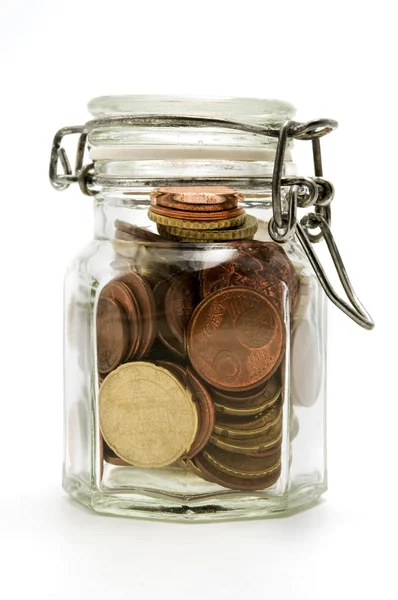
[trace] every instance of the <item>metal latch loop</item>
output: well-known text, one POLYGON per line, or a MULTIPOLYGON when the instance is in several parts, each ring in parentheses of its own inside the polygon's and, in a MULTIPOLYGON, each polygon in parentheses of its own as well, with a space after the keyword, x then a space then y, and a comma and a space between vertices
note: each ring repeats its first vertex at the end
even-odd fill
POLYGON ((304 226, 300 223, 296 223, 295 232, 297 237, 308 259, 312 266, 323 289, 330 300, 355 322, 364 328, 370 330, 374 328, 374 323, 372 319, 357 297, 350 281, 340 254, 327 221, 320 214, 312 214, 307 217, 319 227, 328 247, 330 253, 340 280, 350 302, 350 305, 338 295, 332 286, 312 246, 304 226))
POLYGON ((70 126, 60 129, 55 135, 53 141, 50 160, 49 173, 50 182, 56 190, 61 191, 67 189, 71 183, 78 183, 79 174, 83 166, 85 147, 86 147, 87 133, 84 126, 70 126), (66 135, 80 134, 76 152, 75 165, 75 172, 73 173, 71 168, 69 159, 65 150, 61 144, 66 135), (63 169, 63 173, 58 172, 59 162, 63 169))

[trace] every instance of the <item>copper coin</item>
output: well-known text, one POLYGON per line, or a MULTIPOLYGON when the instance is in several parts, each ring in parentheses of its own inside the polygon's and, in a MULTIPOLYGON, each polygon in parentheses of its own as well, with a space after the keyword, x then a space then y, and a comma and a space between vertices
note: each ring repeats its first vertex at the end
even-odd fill
POLYGON ((185 369, 179 365, 163 361, 158 363, 168 369, 179 378, 181 383, 189 386, 193 393, 193 399, 198 409, 198 433, 186 457, 189 459, 196 455, 205 447, 209 440, 213 431, 215 418, 214 405, 208 392, 201 382, 194 375, 190 369, 185 369))
POLYGON ((260 260, 242 251, 237 253, 233 258, 216 266, 209 269, 205 269, 200 273, 202 297, 205 297, 214 291, 237 285, 242 286, 249 287, 261 293, 270 299, 277 308, 282 312, 284 304, 284 291, 286 287, 283 281, 277 279, 260 260))
POLYGON ((151 199, 151 204, 154 205, 181 211, 206 212, 218 212, 233 209, 238 206, 238 201, 237 197, 231 196, 225 198, 224 202, 217 204, 197 204, 193 203, 189 204, 185 202, 180 202, 165 195, 161 195, 151 199))
POLYGON ((194 311, 188 329, 187 348, 192 365, 199 375, 214 387, 226 390, 247 390, 255 388, 274 373, 283 357, 285 342, 284 325, 275 307, 261 294, 251 289, 238 286, 215 292, 203 300, 194 311))
POLYGON ((221 204, 231 197, 237 199, 237 201, 243 200, 243 197, 237 192, 231 188, 221 186, 199 187, 189 187, 182 186, 178 187, 161 188, 151 194, 151 198, 167 197, 182 203, 191 204, 221 204))
POLYGON ((108 463, 117 466, 131 466, 131 465, 118 456, 107 444, 104 439, 103 442, 103 460, 108 463))
POLYGON ((218 221, 224 219, 231 219, 244 214, 245 210, 240 207, 215 213, 209 212, 199 212, 176 210, 156 205, 157 206, 152 205, 151 208, 152 213, 166 217, 184 220, 201 221, 218 221))
POLYGON ((97 344, 97 355, 98 369, 101 374, 107 374, 118 366, 125 359, 127 351, 128 335, 128 331, 127 320, 122 308, 118 302, 113 299, 100 296, 98 300, 96 318, 97 344))
POLYGON ((262 426, 255 429, 243 429, 237 428, 237 429, 216 423, 214 427, 214 435, 223 440, 231 440, 231 443, 235 443, 235 440, 243 440, 248 442, 253 440, 267 435, 271 432, 279 431, 279 427, 281 419, 280 416, 274 420, 264 424, 262 426))
POLYGON ((198 283, 196 275, 192 273, 183 273, 185 274, 175 276, 165 296, 165 313, 167 322, 171 331, 184 349, 186 346, 186 333, 188 325, 194 310, 198 303, 198 283))
POLYGON ((257 437, 241 438, 232 438, 228 436, 214 435, 211 436, 210 441, 212 444, 225 450, 232 452, 244 454, 254 454, 266 452, 277 447, 281 444, 282 436, 282 419, 280 418, 273 422, 271 427, 266 430, 266 432, 257 437))
POLYGON ((134 358, 140 343, 141 331, 140 320, 140 316, 138 304, 132 293, 127 285, 117 280, 112 280, 101 290, 101 297, 114 299, 121 305, 127 317, 129 332, 129 347, 127 359, 133 360, 134 358))
POLYGON ((258 415, 245 417, 239 417, 228 415, 217 415, 216 426, 214 430, 215 434, 227 437, 234 437, 238 438, 251 437, 255 437, 261 435, 282 417, 282 406, 280 398, 271 408, 258 415), (239 432, 243 432, 241 435, 239 432))
POLYGON ((275 467, 270 469, 267 475, 258 477, 248 478, 238 477, 232 476, 217 469, 208 461, 202 456, 193 458, 193 462, 195 466, 200 472, 200 476, 207 480, 227 488, 239 490, 252 490, 263 489, 272 486, 279 478, 281 470, 280 463, 278 463, 275 467))
POLYGON ((214 388, 212 392, 219 402, 239 407, 243 407, 243 405, 252 406, 260 406, 269 399, 270 400, 274 397, 276 393, 281 391, 281 374, 279 369, 272 377, 258 387, 245 391, 234 391, 236 390, 225 391, 214 388))
POLYGON ((285 251, 280 244, 273 242, 244 242, 239 248, 240 251, 260 260, 264 264, 269 275, 273 277, 276 281, 281 281, 288 286, 291 310, 294 311, 298 299, 300 284, 300 279, 293 265, 285 251))
POLYGON ((228 402, 213 392, 213 399, 216 412, 221 415, 228 415, 241 418, 244 417, 255 416, 261 414, 275 404, 281 397, 282 400, 281 389, 281 384, 276 382, 274 377, 269 379, 269 384, 265 389, 263 395, 249 400, 228 402))
POLYGON ((156 284, 153 290, 156 305, 157 317, 157 330, 159 339, 168 350, 180 356, 184 356, 184 348, 183 346, 172 333, 167 322, 165 312, 165 300, 166 294, 171 284, 170 280, 163 280, 156 284))
POLYGON ((139 360, 147 354, 152 346, 156 335, 156 308, 155 301, 152 290, 146 280, 133 272, 119 276, 117 280, 127 285, 135 298, 139 308, 140 319, 142 332, 137 351, 134 356, 135 360, 139 360))
POLYGON ((203 452, 203 456, 217 468, 225 472, 240 472, 244 478, 248 474, 253 474, 259 476, 263 471, 271 468, 278 464, 281 459, 281 448, 274 449, 270 451, 263 456, 252 456, 241 454, 235 454, 224 450, 215 446, 211 445, 203 452))

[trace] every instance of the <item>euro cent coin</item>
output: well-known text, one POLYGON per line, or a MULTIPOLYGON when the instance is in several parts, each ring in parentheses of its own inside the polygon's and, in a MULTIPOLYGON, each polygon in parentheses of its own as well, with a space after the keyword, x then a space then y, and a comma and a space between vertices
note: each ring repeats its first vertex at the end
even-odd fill
POLYGON ((215 292, 203 300, 194 311, 188 328, 187 349, 192 365, 198 374, 213 387, 223 390, 246 390, 254 388, 271 376, 276 370, 282 359, 285 346, 285 335, 284 326, 277 310, 262 294, 248 288, 237 286, 215 292))
POLYGON ((101 432, 107 444, 117 455, 128 463, 137 467, 154 468, 170 465, 185 455, 190 448, 196 436, 198 423, 197 412, 189 390, 183 387, 176 377, 166 369, 147 362, 136 362, 123 365, 111 373, 104 381, 99 392, 99 411, 101 432))
POLYGON ((116 301, 110 298, 100 297, 98 301, 96 317, 97 341, 97 357, 98 369, 101 374, 107 374, 118 366, 126 358, 128 339, 128 326, 126 316, 120 304, 116 301))

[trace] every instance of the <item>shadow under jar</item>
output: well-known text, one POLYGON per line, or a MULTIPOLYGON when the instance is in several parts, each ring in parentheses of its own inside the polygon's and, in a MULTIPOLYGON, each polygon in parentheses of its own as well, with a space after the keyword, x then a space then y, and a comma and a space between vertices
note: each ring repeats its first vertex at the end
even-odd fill
MULTIPOLYGON (((311 503, 326 490, 325 437, 325 296, 305 254, 294 237, 282 245, 271 240, 267 227, 272 216, 271 185, 277 140, 254 132, 218 126, 217 120, 240 122, 251 128, 266 126, 280 127, 295 115, 293 107, 285 102, 265 100, 121 96, 93 99, 88 108, 96 120, 81 137, 88 147, 93 165, 80 170, 79 184, 94 197, 94 238, 72 263, 66 275, 65 396, 66 436, 63 483, 67 493, 98 512, 175 520, 203 520, 263 516, 288 512, 311 503), (136 123, 136 115, 148 116, 136 123)), ((296 176, 288 142, 283 163, 283 177, 296 176)))

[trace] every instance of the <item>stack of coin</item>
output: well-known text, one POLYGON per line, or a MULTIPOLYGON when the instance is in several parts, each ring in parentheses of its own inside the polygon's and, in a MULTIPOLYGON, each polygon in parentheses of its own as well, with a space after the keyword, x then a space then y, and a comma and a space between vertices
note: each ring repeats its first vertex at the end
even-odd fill
POLYGON ((231 393, 225 394, 213 389, 216 413, 215 426, 209 443, 205 449, 189 463, 192 469, 203 478, 232 489, 261 489, 273 485, 280 475, 281 467, 282 421, 281 377, 278 371, 261 389, 242 394, 231 393))
POLYGON ((157 224, 159 234, 166 239, 184 242, 211 242, 248 239, 252 239, 257 229, 257 221, 255 217, 246 214, 244 208, 239 206, 239 202, 243 199, 241 195, 230 188, 216 187, 203 188, 187 187, 162 188, 153 192, 151 196, 151 207, 148 212, 149 218, 157 224))
POLYGON ((104 286, 99 295, 97 310, 97 365, 101 381, 122 363, 141 359, 149 353, 157 333, 156 308, 153 293, 147 281, 135 273, 129 272, 114 279, 104 286))

